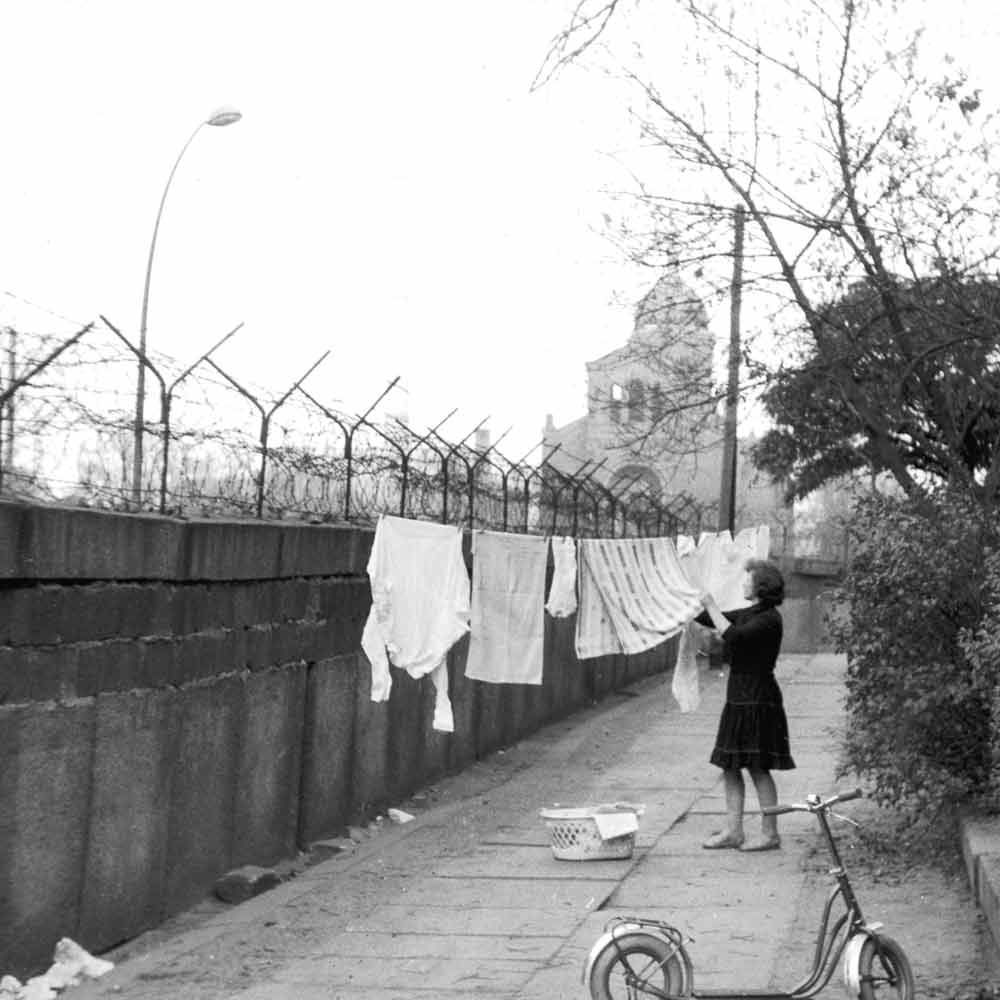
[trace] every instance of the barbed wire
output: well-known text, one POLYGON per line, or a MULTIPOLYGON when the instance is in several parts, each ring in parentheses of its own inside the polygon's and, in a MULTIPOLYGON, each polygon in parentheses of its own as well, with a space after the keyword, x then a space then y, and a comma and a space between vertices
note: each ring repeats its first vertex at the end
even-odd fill
POLYGON ((683 494, 669 499, 655 495, 638 478, 609 484, 598 475, 607 461, 584 460, 574 472, 552 465, 558 444, 534 464, 527 461, 540 445, 514 461, 499 449, 510 428, 490 444, 478 437, 485 420, 457 439, 443 430, 456 411, 424 430, 396 418, 375 419, 375 410, 400 381, 393 377, 365 410, 355 414, 316 399, 305 383, 327 355, 322 355, 295 382, 276 393, 244 382, 210 355, 239 331, 239 324, 194 363, 184 366, 168 356, 143 354, 106 316, 65 336, 0 328, 0 496, 117 510, 152 512, 180 516, 217 516, 371 523, 382 513, 504 531, 611 536, 698 533, 716 509, 683 494), (135 372, 139 362, 151 373, 153 393, 141 429, 144 441, 141 482, 133 481, 135 372))

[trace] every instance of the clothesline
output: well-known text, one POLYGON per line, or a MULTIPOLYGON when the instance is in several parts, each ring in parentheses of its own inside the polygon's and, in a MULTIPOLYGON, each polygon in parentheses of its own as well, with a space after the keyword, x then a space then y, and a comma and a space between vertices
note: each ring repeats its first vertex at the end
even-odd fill
MULTIPOLYGON (((576 612, 575 652, 580 659, 617 653, 634 654, 653 648, 682 631, 701 610, 700 594, 708 589, 725 608, 745 606, 739 587, 746 558, 768 554, 769 532, 766 526, 731 535, 703 533, 696 544, 691 538, 578 539, 483 531, 473 532, 473 572, 471 581, 462 554, 462 528, 384 515, 379 519, 368 567, 373 601, 361 643, 372 669, 372 700, 387 701, 391 688, 390 663, 418 678, 430 674, 436 690, 434 728, 451 733, 454 727, 444 657, 457 640, 471 630, 465 677, 486 683, 542 684, 545 616, 566 617, 576 612), (545 581, 549 551, 553 560, 553 576, 546 601, 545 581)), ((674 694, 683 711, 696 703, 697 672, 690 646, 682 641, 686 659, 675 668, 674 694)))

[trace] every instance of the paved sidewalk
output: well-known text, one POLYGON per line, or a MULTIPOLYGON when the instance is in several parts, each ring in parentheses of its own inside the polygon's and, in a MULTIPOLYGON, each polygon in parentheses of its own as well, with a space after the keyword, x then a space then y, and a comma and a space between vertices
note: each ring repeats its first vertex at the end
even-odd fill
MULTIPOLYGON (((720 772, 707 762, 722 701, 723 679, 717 671, 702 670, 702 708, 681 715, 669 693, 669 676, 647 680, 440 784, 438 799, 409 824, 386 828, 351 855, 332 858, 277 889, 171 936, 141 940, 127 949, 130 954, 106 980, 73 991, 73 1000, 115 996, 149 1000, 238 1000, 394 1000, 486 996, 500 1000, 582 998, 581 968, 588 949, 613 914, 640 914, 668 918, 691 936, 697 986, 769 987, 790 936, 807 876, 803 860, 816 838, 814 821, 800 814, 782 818, 783 851, 754 854, 704 851, 699 845, 723 814, 720 772), (635 856, 627 861, 573 862, 554 860, 538 808, 620 800, 645 803, 635 856)), ((834 736, 841 714, 843 660, 833 655, 783 656, 778 672, 786 700, 797 770, 776 775, 782 801, 799 800, 809 791, 834 791, 834 736)), ((757 807, 751 785, 747 806, 757 807)))

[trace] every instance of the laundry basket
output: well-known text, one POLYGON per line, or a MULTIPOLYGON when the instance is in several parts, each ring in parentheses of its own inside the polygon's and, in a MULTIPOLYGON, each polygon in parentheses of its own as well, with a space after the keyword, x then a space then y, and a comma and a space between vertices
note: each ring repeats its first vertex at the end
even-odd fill
POLYGON ((576 861, 626 859, 632 856, 635 843, 635 830, 615 836, 606 837, 602 835, 596 816, 619 817, 623 820, 629 816, 634 817, 634 825, 645 810, 643 806, 626 803, 569 808, 556 807, 540 809, 540 815, 549 830, 552 851, 555 859, 576 861))

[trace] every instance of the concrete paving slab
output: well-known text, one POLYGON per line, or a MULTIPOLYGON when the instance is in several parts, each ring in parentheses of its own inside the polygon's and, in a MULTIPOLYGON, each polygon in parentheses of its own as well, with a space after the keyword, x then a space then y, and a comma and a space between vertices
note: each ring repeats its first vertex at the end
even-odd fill
MULTIPOLYGON (((600 905, 620 882, 616 879, 573 880, 569 879, 508 879, 502 880, 472 879, 463 880, 442 878, 413 880, 412 886, 405 886, 396 899, 401 902, 418 902, 426 906, 482 907, 520 910, 533 905, 543 905, 557 909, 564 914, 568 911, 586 912, 600 905)), ((473 920, 476 912, 470 909, 469 921, 473 920)))
POLYGON ((464 996, 471 997, 515 990, 524 982, 537 967, 537 963, 529 959, 468 958, 453 955, 449 957, 390 958, 373 956, 361 957, 315 957, 297 961, 278 971, 270 981, 277 987, 295 987, 301 984, 325 983, 329 989, 363 987, 396 990, 408 989, 417 984, 424 989, 463 991, 464 996))
POLYGON ((334 931, 326 934, 310 936, 310 953, 317 956, 336 955, 347 957, 381 957, 402 958, 425 957, 453 958, 458 955, 468 958, 533 960, 538 961, 547 960, 564 945, 563 936, 518 936, 465 934, 457 935, 439 935, 422 933, 334 931))
POLYGON ((471 854, 445 860, 432 866, 431 873, 437 877, 490 879, 529 878, 580 880, 620 881, 634 862, 630 859, 612 859, 577 861, 555 859, 550 847, 508 846, 482 846, 471 854))
POLYGON ((525 899, 525 908, 521 909, 494 906, 474 907, 429 906, 392 903, 378 906, 370 915, 352 921, 346 929, 354 931, 384 931, 387 927, 400 928, 420 927, 424 933, 453 935, 467 933, 472 924, 480 934, 520 937, 548 936, 555 932, 564 932, 568 921, 574 927, 577 919, 575 911, 567 915, 567 908, 545 902, 537 907, 525 899))

